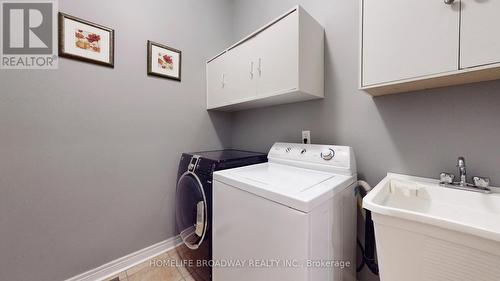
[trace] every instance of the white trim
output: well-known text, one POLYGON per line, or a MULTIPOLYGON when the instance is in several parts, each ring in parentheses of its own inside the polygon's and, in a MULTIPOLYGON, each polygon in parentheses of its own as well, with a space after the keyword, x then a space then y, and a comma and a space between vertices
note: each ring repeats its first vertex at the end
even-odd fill
POLYGON ((172 249, 179 245, 182 242, 179 236, 175 236, 130 254, 112 261, 66 280, 64 281, 91 281, 102 280, 118 274, 131 267, 141 263, 172 249))

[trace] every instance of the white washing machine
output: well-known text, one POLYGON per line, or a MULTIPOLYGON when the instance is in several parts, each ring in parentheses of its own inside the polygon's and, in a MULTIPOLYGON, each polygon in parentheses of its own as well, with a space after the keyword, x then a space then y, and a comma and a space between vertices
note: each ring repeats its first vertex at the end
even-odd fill
POLYGON ((275 143, 268 154, 268 163, 259 164, 215 172, 213 190, 213 281, 220 281, 327 281, 355 281, 356 261, 356 201, 354 189, 357 181, 355 160, 352 149, 345 146, 275 143))

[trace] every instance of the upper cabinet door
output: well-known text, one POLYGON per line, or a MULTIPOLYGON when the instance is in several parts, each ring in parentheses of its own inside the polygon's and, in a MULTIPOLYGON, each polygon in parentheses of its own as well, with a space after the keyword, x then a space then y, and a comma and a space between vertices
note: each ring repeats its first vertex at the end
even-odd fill
POLYGON ((500 0, 462 0, 461 31, 461 68, 466 68, 495 63, 500 63, 500 0))
POLYGON ((258 45, 254 53, 256 71, 255 75, 258 76, 257 91, 257 96, 270 96, 292 90, 298 88, 298 80, 299 76, 298 69, 298 60, 299 56, 298 49, 298 39, 299 34, 298 11, 296 10, 282 19, 269 26, 262 32, 256 35, 255 39, 258 45))
MULTIPOLYGON (((419 0, 413 1, 391 0, 363 0, 362 63, 362 86, 366 86, 413 78, 458 70, 459 45, 458 47, 459 35, 460 13, 459 8, 460 4, 458 0, 451 4, 445 4, 443 0, 419 0)), ((491 0, 488 2, 497 2, 497 0, 491 0)))
POLYGON ((255 58, 256 38, 253 37, 231 49, 227 51, 229 69, 227 90, 229 93, 227 97, 227 103, 233 103, 250 99, 256 96, 256 92, 257 74, 255 58))
POLYGON ((224 103, 227 98, 226 96, 227 92, 226 90, 227 84, 227 54, 225 53, 207 63, 206 67, 207 79, 207 108, 213 108, 220 105, 224 103))

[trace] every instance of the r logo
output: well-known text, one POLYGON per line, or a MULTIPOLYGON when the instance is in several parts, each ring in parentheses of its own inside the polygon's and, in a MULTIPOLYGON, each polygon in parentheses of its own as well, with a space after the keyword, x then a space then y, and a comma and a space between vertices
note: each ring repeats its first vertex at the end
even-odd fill
POLYGON ((47 2, 35 2, 31 3, 27 2, 6 2, 2 3, 3 51, 3 55, 44 54, 53 54, 54 31, 53 24, 53 3, 47 2))

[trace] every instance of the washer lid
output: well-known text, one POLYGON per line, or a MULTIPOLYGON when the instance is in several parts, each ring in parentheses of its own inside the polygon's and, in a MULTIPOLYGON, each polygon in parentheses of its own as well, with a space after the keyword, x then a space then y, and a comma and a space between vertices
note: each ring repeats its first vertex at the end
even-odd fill
POLYGON ((263 163, 244 167, 220 171, 214 173, 214 180, 218 181, 254 194, 290 207, 304 212, 308 212, 325 201, 332 198, 335 194, 348 186, 355 181, 353 177, 286 165, 274 163, 263 163))

